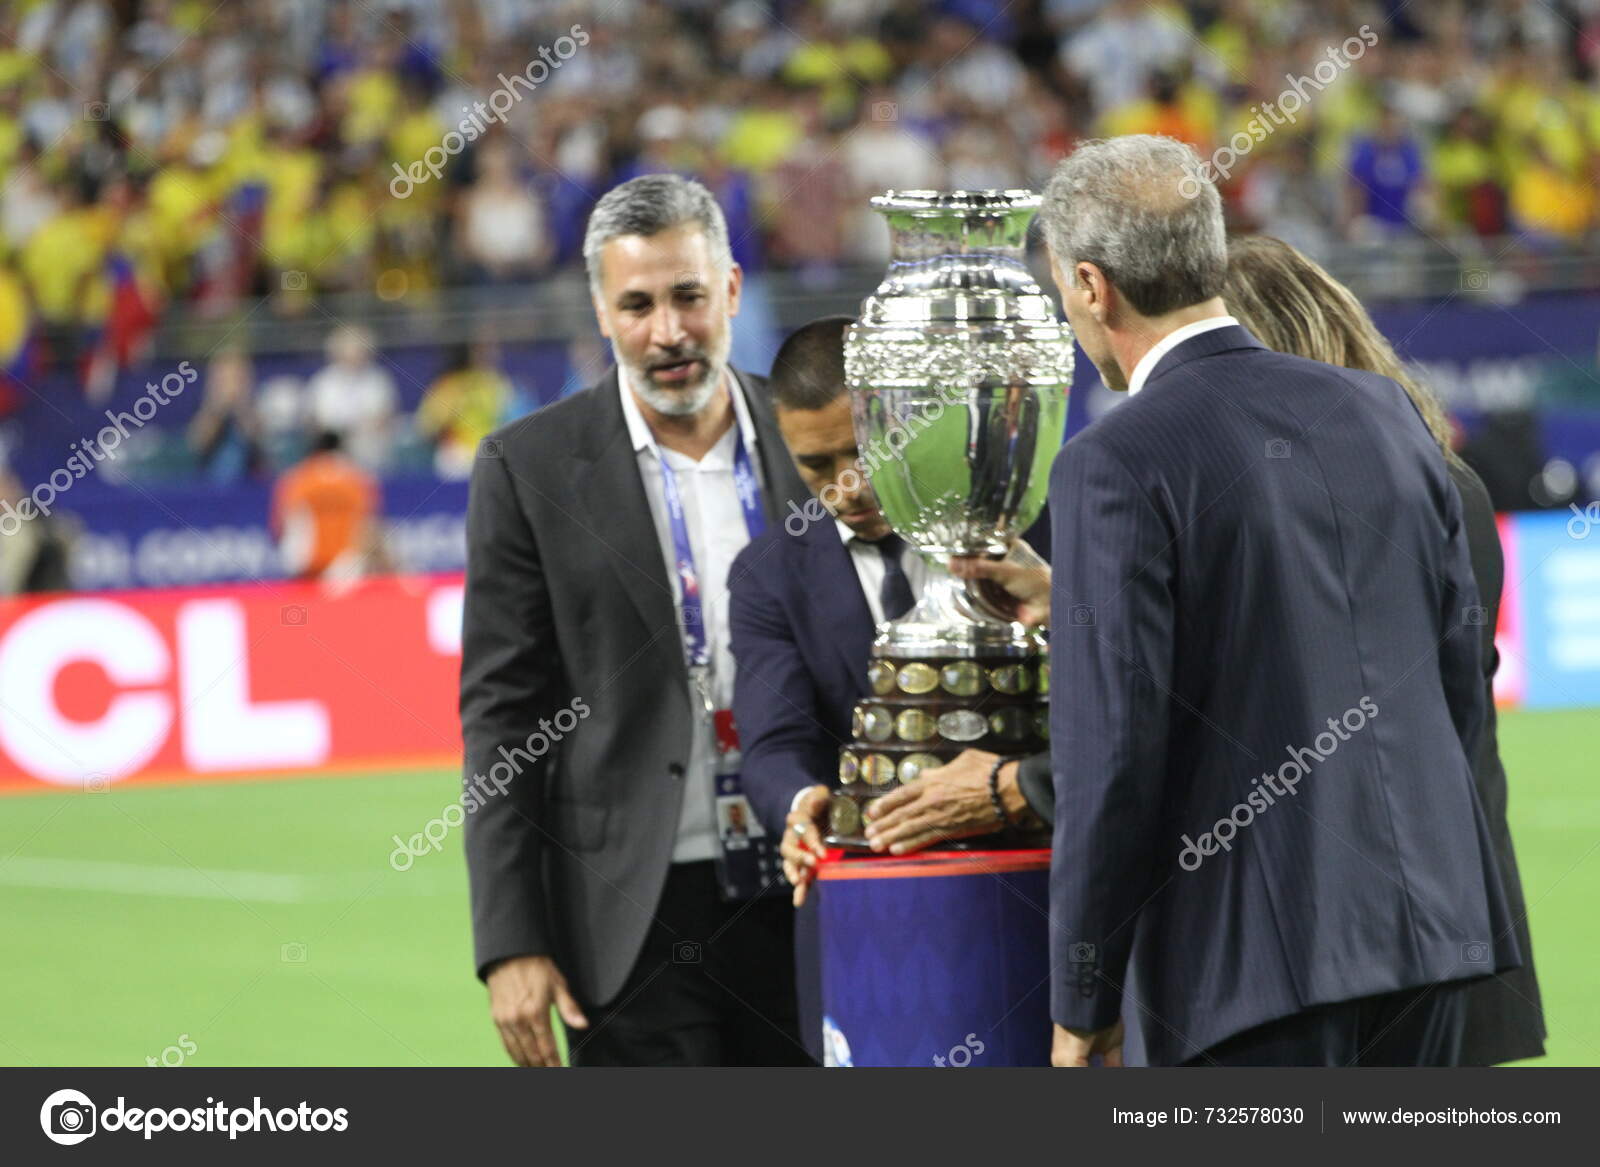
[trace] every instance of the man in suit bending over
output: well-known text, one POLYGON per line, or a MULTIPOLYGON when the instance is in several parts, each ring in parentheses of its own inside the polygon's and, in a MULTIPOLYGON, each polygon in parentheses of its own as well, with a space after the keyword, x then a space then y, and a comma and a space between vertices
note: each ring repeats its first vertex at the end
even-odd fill
MULTIPOLYGON (((794 461, 818 503, 793 509, 783 524, 743 550, 730 576, 733 650, 739 666, 733 711, 744 736, 746 786, 753 806, 768 830, 781 833, 785 874, 794 885, 795 906, 802 904, 821 854, 830 779, 837 772, 839 748, 848 743, 851 708, 867 694, 867 670, 877 623, 903 615, 919 598, 930 567, 893 531, 881 513, 860 462, 844 372, 843 341, 850 317, 832 316, 807 323, 786 339, 774 362, 769 386, 777 421, 794 461)), ((940 839, 997 830, 987 777, 994 755, 970 749, 946 766, 924 770, 914 786, 940 791, 942 804, 971 811, 942 821, 940 839)), ((1019 784, 1019 764, 1011 763, 1000 772, 1000 792, 1014 823, 1032 820, 1019 784)), ((1048 782, 1048 755, 1029 760, 1035 782, 1048 782)))

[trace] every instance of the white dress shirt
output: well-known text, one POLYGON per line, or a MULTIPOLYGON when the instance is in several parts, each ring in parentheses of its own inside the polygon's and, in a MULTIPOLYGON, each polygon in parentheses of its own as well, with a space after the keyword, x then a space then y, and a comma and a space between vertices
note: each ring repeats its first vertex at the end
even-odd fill
MULTIPOLYGON (((886 571, 882 554, 877 544, 857 538, 851 528, 836 518, 835 522, 841 538, 848 550, 869 606, 875 626, 884 621, 881 599, 881 590, 886 571)), ((927 561, 907 542, 900 558, 901 565, 910 585, 913 601, 919 600, 929 572, 927 561)))
MULTIPOLYGON (((625 368, 617 369, 623 410, 674 598, 680 629, 682 625, 682 594, 658 457, 663 457, 674 472, 699 580, 714 700, 719 709, 731 708, 735 665, 730 649, 727 578, 732 561, 750 540, 733 476, 736 434, 741 435, 758 481, 763 481, 756 433, 737 376, 730 367, 728 376, 736 422, 698 462, 684 454, 658 446, 629 387, 625 368)), ((673 857, 675 863, 715 858, 717 851, 717 827, 713 806, 717 757, 713 732, 703 715, 699 696, 691 689, 689 697, 695 720, 673 857)))
POLYGON ((1155 344, 1136 365, 1128 382, 1128 393, 1130 397, 1139 391, 1165 355, 1182 342, 1192 337, 1214 329, 1238 324, 1237 319, 1230 315, 1222 315, 1196 321, 1181 327, 1168 334, 1155 344))

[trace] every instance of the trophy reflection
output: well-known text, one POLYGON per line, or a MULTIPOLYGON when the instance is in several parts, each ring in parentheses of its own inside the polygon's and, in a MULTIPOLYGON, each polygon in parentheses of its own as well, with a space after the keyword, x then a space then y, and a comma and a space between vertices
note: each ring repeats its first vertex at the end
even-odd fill
POLYGON ((853 710, 852 741, 840 754, 839 787, 829 804, 829 844, 864 850, 862 809, 873 799, 974 747, 1017 758, 1048 748, 1048 654, 1043 634, 1013 621, 975 589, 944 570, 949 556, 1004 556, 1044 507, 1050 467, 1063 439, 1074 354, 1071 333, 1024 264, 1026 233, 1041 198, 1030 191, 888 192, 871 200, 892 231, 890 270, 845 336, 845 365, 860 456, 886 521, 931 565, 921 599, 906 615, 878 626, 869 669, 869 695, 853 710))

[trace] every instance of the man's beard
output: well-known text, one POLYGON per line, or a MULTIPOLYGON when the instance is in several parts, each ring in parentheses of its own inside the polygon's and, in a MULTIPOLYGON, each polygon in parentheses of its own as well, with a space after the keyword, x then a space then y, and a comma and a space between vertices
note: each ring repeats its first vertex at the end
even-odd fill
POLYGON ((658 362, 652 366, 623 361, 612 343, 613 359, 628 369, 630 385, 640 399, 657 412, 669 416, 691 416, 699 413, 711 402, 719 387, 731 344, 726 338, 709 350, 687 350, 676 355, 671 362, 658 362), (652 368, 685 360, 699 360, 704 368, 699 378, 668 388, 658 386, 649 375, 652 368))

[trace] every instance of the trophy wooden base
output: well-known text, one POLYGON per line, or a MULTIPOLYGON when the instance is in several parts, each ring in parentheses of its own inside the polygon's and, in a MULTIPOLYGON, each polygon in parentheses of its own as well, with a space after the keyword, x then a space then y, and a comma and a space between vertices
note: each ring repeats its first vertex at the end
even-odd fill
MULTIPOLYGON (((839 782, 830 802, 827 844, 847 851, 870 852, 864 833, 866 806, 899 786, 913 784, 926 769, 947 764, 968 748, 982 749, 1014 760, 1048 749, 1048 658, 1042 654, 936 658, 889 655, 878 651, 868 672, 871 695, 858 703, 854 711, 851 744, 840 752, 839 782)), ((1040 833, 1005 830, 989 835, 937 844, 942 849, 1038 847, 1040 833)))

